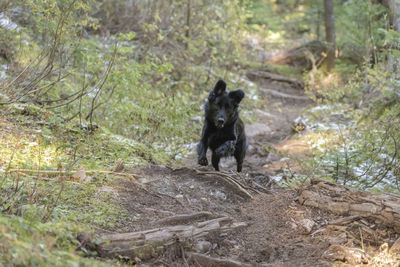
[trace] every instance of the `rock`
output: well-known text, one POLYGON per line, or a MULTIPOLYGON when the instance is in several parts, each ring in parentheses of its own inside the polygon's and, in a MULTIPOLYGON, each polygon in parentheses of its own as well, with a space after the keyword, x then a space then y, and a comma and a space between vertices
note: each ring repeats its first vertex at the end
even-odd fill
POLYGON ((309 219, 304 219, 299 222, 302 229, 306 234, 309 234, 312 230, 312 229, 315 224, 315 222, 309 219))
POLYGON ((211 250, 212 244, 209 242, 204 240, 200 240, 194 247, 194 250, 199 253, 206 253, 211 250))

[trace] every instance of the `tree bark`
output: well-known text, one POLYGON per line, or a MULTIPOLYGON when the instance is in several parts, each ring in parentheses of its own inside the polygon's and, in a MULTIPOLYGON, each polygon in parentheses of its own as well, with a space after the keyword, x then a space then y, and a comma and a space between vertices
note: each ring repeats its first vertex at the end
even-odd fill
MULTIPOLYGON (((393 29, 399 33, 400 33, 400 0, 386 0, 381 3, 389 9, 389 21, 390 25, 393 29)), ((392 53, 389 52, 387 66, 387 70, 390 72, 397 72, 399 68, 400 62, 400 58, 392 53)), ((394 46, 395 49, 399 49, 400 45, 399 41, 394 46)))
POLYGON ((392 0, 391 3, 391 9, 392 17, 393 29, 400 33, 400 0, 392 0))
POLYGON ((328 42, 330 46, 328 50, 326 63, 327 61, 327 67, 328 71, 334 67, 335 52, 336 48, 335 39, 335 35, 334 14, 334 5, 333 0, 324 0, 325 18, 326 42, 327 41, 328 42))

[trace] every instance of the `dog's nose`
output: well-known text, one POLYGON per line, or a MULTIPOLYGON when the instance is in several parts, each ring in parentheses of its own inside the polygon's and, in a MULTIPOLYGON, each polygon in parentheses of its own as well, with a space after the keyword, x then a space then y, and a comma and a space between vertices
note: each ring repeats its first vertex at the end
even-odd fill
POLYGON ((224 123, 224 119, 222 118, 218 118, 218 123, 223 124, 224 123))

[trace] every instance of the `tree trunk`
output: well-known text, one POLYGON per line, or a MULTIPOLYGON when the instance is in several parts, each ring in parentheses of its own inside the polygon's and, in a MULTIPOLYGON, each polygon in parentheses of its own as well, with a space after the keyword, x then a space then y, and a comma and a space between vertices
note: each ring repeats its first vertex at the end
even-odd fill
POLYGON ((317 21, 316 30, 317 40, 320 41, 321 39, 320 29, 321 27, 320 28, 321 16, 321 11, 319 7, 317 9, 317 21))
POLYGON ((333 0, 324 0, 325 18, 326 42, 327 41, 328 42, 330 46, 328 50, 327 57, 327 67, 328 71, 334 67, 335 51, 336 50, 335 37, 334 15, 334 5, 333 0))
MULTIPOLYGON (((389 22, 392 28, 399 33, 400 33, 400 0, 387 0, 385 6, 388 7, 389 11, 389 22)), ((400 63, 400 58, 392 53, 389 53, 387 65, 388 67, 388 71, 397 73, 396 72, 398 71, 400 63)), ((395 49, 399 49, 400 45, 398 41, 395 45, 395 49)))
POLYGON ((189 48, 189 44, 191 36, 191 0, 187 0, 187 6, 186 23, 186 27, 187 27, 185 35, 186 37, 186 50, 190 49, 189 48))
POLYGON ((400 0, 378 0, 377 2, 389 9, 389 22, 390 24, 393 28, 395 30, 398 32, 400 32, 400 0))
POLYGON ((392 21, 393 29, 400 33, 400 0, 393 0, 391 1, 391 5, 392 21))

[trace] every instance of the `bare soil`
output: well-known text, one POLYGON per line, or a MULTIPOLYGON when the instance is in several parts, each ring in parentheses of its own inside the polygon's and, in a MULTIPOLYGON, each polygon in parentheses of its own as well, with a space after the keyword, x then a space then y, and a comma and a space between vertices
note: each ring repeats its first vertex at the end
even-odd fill
MULTIPOLYGON (((256 80, 266 102, 256 113, 258 117, 257 123, 247 126, 247 133, 249 140, 249 148, 245 161, 241 182, 249 187, 258 191, 251 200, 247 200, 233 191, 218 179, 200 179, 193 174, 193 170, 212 171, 211 166, 201 168, 196 165, 195 152, 183 161, 183 168, 174 169, 164 166, 148 166, 133 170, 140 184, 124 181, 120 181, 117 199, 130 215, 130 219, 120 223, 124 226, 117 232, 131 232, 161 227, 159 220, 178 214, 189 214, 202 211, 211 212, 214 217, 228 216, 239 222, 246 222, 248 227, 224 237, 207 238, 211 245, 204 253, 214 257, 231 259, 257 266, 330 266, 330 262, 324 260, 323 254, 329 246, 328 242, 310 235, 310 229, 305 229, 304 225, 307 220, 314 222, 316 227, 333 218, 332 214, 302 206, 297 202, 298 191, 281 189, 270 177, 281 171, 282 163, 279 148, 289 141, 293 133, 293 122, 312 102, 306 99, 304 91, 292 87, 288 84, 261 79, 256 80)), ((183 266, 184 260, 178 256, 164 255, 150 262, 157 266, 183 266)), ((222 161, 222 169, 226 171, 236 169, 233 158, 222 161)))
MULTIPOLYGON (((304 91, 293 88, 289 84, 259 78, 255 80, 263 94, 265 102, 260 109, 255 111, 257 115, 257 123, 246 125, 249 147, 242 174, 235 173, 236 165, 234 159, 224 159, 221 163, 222 174, 214 171, 211 166, 203 167, 197 166, 195 151, 184 160, 180 168, 150 165, 132 170, 132 174, 136 177, 136 181, 120 180, 116 186, 115 199, 129 213, 129 218, 122 221, 116 232, 135 232, 152 229, 162 229, 169 218, 179 215, 207 214, 207 220, 228 216, 235 222, 245 223, 246 226, 224 234, 209 234, 202 240, 182 240, 178 239, 163 252, 146 261, 135 258, 135 262, 140 266, 338 266, 400 266, 399 257, 388 252, 400 249, 400 237, 398 232, 386 227, 381 228, 376 222, 365 220, 356 221, 321 209, 305 206, 299 203, 299 196, 307 186, 291 189, 282 188, 272 179, 291 163, 286 154, 307 157, 309 152, 308 144, 294 135, 293 122, 306 109, 314 103, 306 97, 304 91), (200 264, 192 258, 191 250, 207 258, 206 263, 200 264), (233 178, 239 189, 226 181, 225 176, 233 178), (242 193, 240 188, 246 189, 250 196, 242 193)), ((172 221, 177 224, 197 225, 202 219, 188 216, 193 220, 172 221)))

